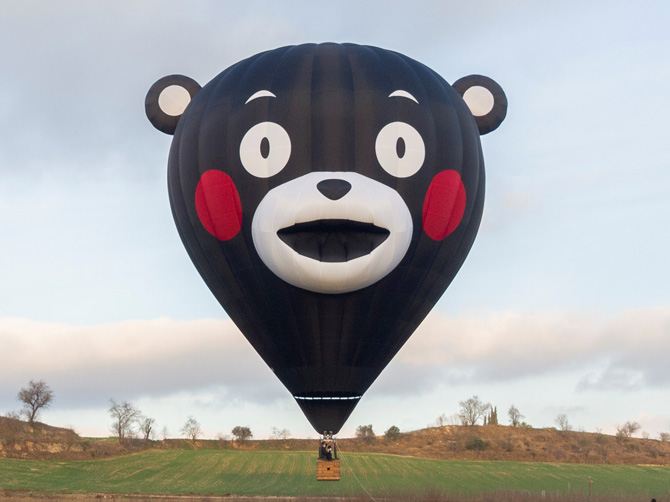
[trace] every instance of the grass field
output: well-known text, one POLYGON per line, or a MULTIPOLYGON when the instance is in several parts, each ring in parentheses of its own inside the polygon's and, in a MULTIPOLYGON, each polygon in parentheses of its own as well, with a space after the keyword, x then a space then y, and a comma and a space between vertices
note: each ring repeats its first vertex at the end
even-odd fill
POLYGON ((204 494, 262 496, 363 496, 368 492, 375 497, 400 496, 404 493, 442 493, 467 496, 490 492, 527 492, 540 495, 543 491, 549 495, 588 494, 590 475, 594 498, 602 496, 630 496, 630 500, 667 499, 670 495, 670 467, 497 462, 445 461, 363 453, 342 455, 342 482, 316 482, 315 477, 315 457, 313 452, 267 452, 223 450, 151 450, 136 454, 91 461, 44 461, 0 459, 0 488, 6 490, 24 490, 54 493, 74 493, 91 492, 153 494, 204 494))

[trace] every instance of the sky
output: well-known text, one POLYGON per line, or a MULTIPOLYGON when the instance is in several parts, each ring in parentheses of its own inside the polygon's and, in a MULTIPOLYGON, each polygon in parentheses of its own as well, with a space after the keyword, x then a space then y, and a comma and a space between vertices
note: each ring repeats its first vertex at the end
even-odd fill
POLYGON ((451 83, 468 74, 488 75, 502 86, 509 100, 508 116, 499 129, 481 139, 487 170, 486 204, 478 237, 460 273, 421 326, 367 392, 339 435, 352 437, 358 425, 371 424, 379 435, 394 424, 404 432, 435 424, 437 416, 458 414, 460 402, 474 395, 496 406, 503 425, 513 404, 533 427, 554 427, 557 414, 566 414, 574 429, 615 434, 617 425, 634 419, 651 438, 670 430, 670 265, 670 121, 670 35, 668 2, 568 1, 314 1, 119 1, 115 2, 0 0, 0 411, 0 415, 21 409, 16 393, 31 380, 46 380, 56 397, 40 420, 90 436, 110 436, 109 398, 131 402, 174 438, 190 415, 199 420, 206 438, 229 433, 236 424, 250 427, 257 438, 269 437, 273 428, 288 429, 293 437, 317 437, 292 398, 246 341, 200 279, 180 241, 168 203, 166 175, 170 137, 155 130, 144 115, 144 96, 155 80, 173 73, 188 75, 203 85, 236 61, 275 47, 311 42, 353 42, 398 51, 431 67, 451 83))

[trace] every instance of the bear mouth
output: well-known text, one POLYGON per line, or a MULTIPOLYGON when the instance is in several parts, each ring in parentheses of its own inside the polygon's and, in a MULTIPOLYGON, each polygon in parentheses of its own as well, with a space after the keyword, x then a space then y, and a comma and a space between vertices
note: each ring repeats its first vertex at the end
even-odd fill
POLYGON ((375 283, 393 271, 400 263, 408 250, 413 234, 413 221, 407 204, 396 190, 378 181, 358 173, 349 171, 313 171, 279 185, 269 190, 261 200, 253 215, 251 229, 254 247, 264 265, 280 279, 294 286, 314 293, 327 294, 344 294, 362 289, 375 283), (332 199, 320 189, 319 182, 333 179, 343 180, 351 185, 349 192, 339 198, 332 199))
POLYGON ((297 253, 301 255, 321 262, 334 263, 347 262, 369 254, 386 240, 390 234, 390 230, 368 223, 343 219, 322 219, 292 225, 281 229, 277 231, 277 236, 297 253))

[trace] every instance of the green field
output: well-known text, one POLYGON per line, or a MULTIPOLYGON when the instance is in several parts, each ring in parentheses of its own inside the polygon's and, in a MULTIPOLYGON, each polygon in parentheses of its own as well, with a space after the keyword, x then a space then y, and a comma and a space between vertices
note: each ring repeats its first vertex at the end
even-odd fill
POLYGON ((224 450, 149 450, 141 453, 99 460, 83 461, 44 461, 0 459, 0 489, 68 493, 93 492, 156 494, 210 494, 304 496, 363 496, 366 490, 374 496, 388 496, 426 492, 471 495, 487 492, 516 491, 555 494, 588 494, 588 476, 592 479, 593 496, 615 496, 630 495, 640 500, 670 496, 670 467, 499 462, 445 461, 374 454, 347 454, 342 457, 342 482, 316 482, 315 477, 315 457, 313 452, 267 452, 224 450))

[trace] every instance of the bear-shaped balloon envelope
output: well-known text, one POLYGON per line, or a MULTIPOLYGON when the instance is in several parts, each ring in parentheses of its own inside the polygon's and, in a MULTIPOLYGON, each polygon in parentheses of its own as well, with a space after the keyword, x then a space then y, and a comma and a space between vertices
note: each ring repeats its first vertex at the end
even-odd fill
POLYGON ((430 68, 399 53, 368 46, 326 43, 285 47, 261 53, 230 66, 202 88, 192 79, 176 74, 154 83, 146 98, 146 112, 154 127, 174 136, 168 160, 168 186, 173 215, 182 240, 199 273, 227 313, 295 399, 317 432, 338 432, 362 396, 440 298, 460 268, 475 239, 482 213, 484 198, 484 166, 479 136, 495 129, 505 117, 508 102, 501 88, 491 79, 477 75, 462 78, 452 86, 430 68))

